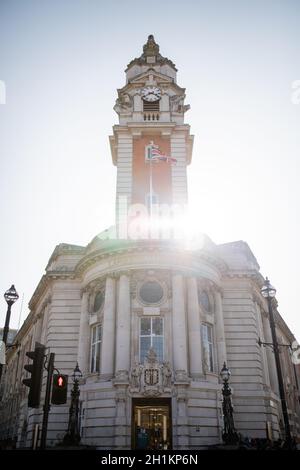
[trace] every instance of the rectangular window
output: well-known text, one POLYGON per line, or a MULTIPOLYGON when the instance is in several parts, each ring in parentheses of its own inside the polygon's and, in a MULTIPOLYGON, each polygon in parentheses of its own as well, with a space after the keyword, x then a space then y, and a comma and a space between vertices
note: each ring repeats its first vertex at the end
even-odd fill
POLYGON ((143 363, 151 347, 156 351, 158 362, 162 362, 164 357, 164 339, 163 322, 163 318, 159 317, 143 317, 140 321, 140 362, 143 363))
POLYGON ((203 344, 204 362, 206 366, 206 368, 209 372, 213 372, 214 368, 214 364, 213 345, 213 333, 212 326, 211 326, 207 324, 202 324, 202 338, 203 344))
POLYGON ((91 334, 91 365, 90 369, 91 373, 99 372, 100 370, 100 352, 102 336, 102 326, 99 324, 92 327, 91 334))

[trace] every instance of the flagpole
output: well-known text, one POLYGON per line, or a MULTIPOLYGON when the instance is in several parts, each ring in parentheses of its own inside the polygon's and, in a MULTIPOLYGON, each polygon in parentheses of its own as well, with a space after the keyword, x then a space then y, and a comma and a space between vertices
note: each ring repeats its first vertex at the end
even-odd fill
POLYGON ((150 170, 149 183, 150 189, 149 187, 150 197, 150 224, 152 224, 152 196, 153 192, 152 183, 152 154, 151 152, 150 165, 150 170))

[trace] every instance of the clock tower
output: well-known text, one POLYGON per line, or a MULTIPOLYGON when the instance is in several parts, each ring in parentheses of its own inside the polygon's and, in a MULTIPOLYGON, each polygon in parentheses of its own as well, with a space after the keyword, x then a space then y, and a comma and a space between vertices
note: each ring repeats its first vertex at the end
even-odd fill
POLYGON ((176 78, 177 69, 172 61, 160 54, 158 45, 155 41, 153 35, 149 35, 141 56, 132 60, 128 65, 126 71, 126 84, 118 90, 118 96, 114 108, 119 118, 119 123, 113 127, 113 134, 110 138, 110 143, 113 163, 117 168, 116 215, 117 237, 122 238, 127 238, 127 234, 120 227, 120 222, 141 212, 150 214, 153 207, 168 206, 171 214, 174 207, 187 205, 187 176, 186 167, 191 162, 193 142, 193 137, 190 133, 190 126, 184 123, 184 115, 190 106, 184 104, 185 98, 185 89, 177 85, 176 78))

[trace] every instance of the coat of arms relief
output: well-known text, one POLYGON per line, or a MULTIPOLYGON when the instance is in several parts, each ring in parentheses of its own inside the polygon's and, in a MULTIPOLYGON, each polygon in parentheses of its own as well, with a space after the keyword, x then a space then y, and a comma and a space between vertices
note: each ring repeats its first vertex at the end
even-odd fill
POLYGON ((172 381, 173 375, 170 363, 169 362, 159 363, 157 358, 157 354, 153 348, 150 348, 143 364, 136 362, 131 370, 130 377, 130 391, 133 393, 141 393, 146 396, 157 396, 163 393, 171 392, 172 381))

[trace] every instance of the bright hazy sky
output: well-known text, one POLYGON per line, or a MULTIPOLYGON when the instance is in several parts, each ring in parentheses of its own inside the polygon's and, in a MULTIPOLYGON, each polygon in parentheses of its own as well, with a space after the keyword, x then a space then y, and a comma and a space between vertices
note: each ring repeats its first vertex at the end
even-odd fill
MULTIPOLYGON (((154 34, 162 55, 171 59, 178 68, 178 84, 184 88, 191 108, 185 116, 195 137, 192 165, 188 169, 190 205, 201 230, 217 243, 246 240, 261 266, 261 271, 276 286, 279 311, 300 341, 299 278, 300 255, 299 201, 300 197, 299 172, 300 104, 293 97, 293 84, 300 79, 300 2, 284 0, 215 1, 177 0, 126 1, 0 0, 0 80, 6 85, 6 104, 0 104, 0 183, 1 248, 0 295, 14 283, 21 297, 12 310, 11 327, 18 327, 22 293, 24 294, 21 322, 26 318, 29 300, 56 245, 62 242, 85 245, 98 233, 114 222, 116 168, 112 166, 108 137, 118 117, 113 110, 117 89, 125 84, 125 69, 130 60, 140 55, 149 34, 154 34)), ((2 296, 0 303, 0 325, 4 324, 6 304, 2 296)))

